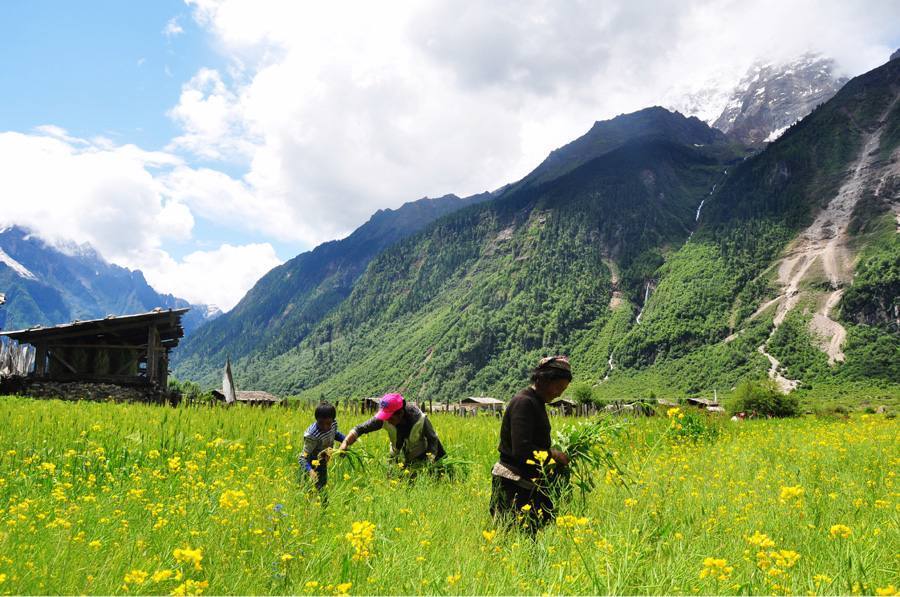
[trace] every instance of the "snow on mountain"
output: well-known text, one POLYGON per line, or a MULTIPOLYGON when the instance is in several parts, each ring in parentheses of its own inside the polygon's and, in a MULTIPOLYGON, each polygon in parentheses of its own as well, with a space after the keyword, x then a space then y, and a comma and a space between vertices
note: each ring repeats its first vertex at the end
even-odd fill
POLYGON ((192 307, 182 322, 187 333, 222 313, 217 307, 204 305, 191 305, 186 301, 168 294, 160 294, 148 284, 140 270, 132 270, 109 263, 90 245, 57 239, 50 241, 39 237, 27 229, 16 226, 6 226, 0 230, 0 287, 7 299, 0 322, 5 327, 28 327, 35 324, 52 325, 79 319, 91 319, 113 314, 117 315, 147 311, 157 307, 174 308, 192 307))
POLYGON ((846 82, 846 78, 837 76, 834 60, 819 54, 809 53, 787 62, 755 62, 737 82, 727 75, 718 75, 697 88, 681 91, 681 96, 672 95, 671 107, 687 115, 696 116, 712 126, 749 145, 761 145, 775 140, 788 128, 811 112, 815 107, 831 98, 846 82))
POLYGON ((31 280, 37 280, 37 277, 33 273, 20 263, 7 254, 1 247, 0 249, 0 263, 1 263, 9 267, 20 277, 31 280))

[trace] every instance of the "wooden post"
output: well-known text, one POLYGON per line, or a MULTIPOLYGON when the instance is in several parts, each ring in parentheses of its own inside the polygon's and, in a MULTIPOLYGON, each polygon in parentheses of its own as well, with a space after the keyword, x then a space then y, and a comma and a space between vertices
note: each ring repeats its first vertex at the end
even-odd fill
POLYGON ((46 376, 47 367, 46 369, 47 352, 47 344, 39 344, 36 348, 35 371, 35 377, 41 378, 46 376))
POLYGON ((147 361, 147 378, 151 383, 158 380, 158 344, 159 338, 156 326, 155 325, 151 325, 148 332, 147 361))
POLYGON ((160 387, 164 392, 168 391, 168 349, 163 349, 162 353, 160 373, 160 387))

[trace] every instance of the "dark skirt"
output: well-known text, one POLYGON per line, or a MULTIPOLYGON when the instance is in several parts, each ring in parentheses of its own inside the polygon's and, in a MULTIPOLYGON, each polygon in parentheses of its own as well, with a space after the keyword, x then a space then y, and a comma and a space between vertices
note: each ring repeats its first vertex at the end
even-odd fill
POLYGON ((492 492, 490 504, 490 513, 499 524, 514 525, 523 528, 532 533, 554 520, 554 505, 551 498, 537 486, 526 488, 511 480, 502 477, 492 476, 492 492))

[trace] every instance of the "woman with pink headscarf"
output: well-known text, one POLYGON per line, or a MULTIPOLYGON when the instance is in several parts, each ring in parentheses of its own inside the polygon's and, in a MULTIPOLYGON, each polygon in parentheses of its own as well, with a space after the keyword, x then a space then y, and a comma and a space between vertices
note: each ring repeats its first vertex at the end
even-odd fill
POLYGON ((401 394, 389 393, 382 397, 377 414, 367 421, 356 426, 347 435, 340 447, 342 451, 357 441, 360 436, 382 429, 388 432, 390 440, 390 454, 392 459, 401 461, 407 467, 435 461, 444 457, 446 453, 432 425, 424 413, 415 405, 407 403, 401 394))

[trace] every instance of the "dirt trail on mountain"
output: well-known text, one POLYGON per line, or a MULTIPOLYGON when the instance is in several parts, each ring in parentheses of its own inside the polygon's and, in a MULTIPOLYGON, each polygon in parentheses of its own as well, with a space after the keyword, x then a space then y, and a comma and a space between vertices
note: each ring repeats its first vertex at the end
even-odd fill
POLYGON ((886 118, 899 98, 895 97, 879 120, 879 128, 863 138, 863 147, 846 180, 835 196, 818 215, 813 222, 789 247, 778 268, 778 283, 783 291, 779 296, 760 307, 754 315, 759 314, 773 304, 777 304, 773 330, 765 343, 757 349, 770 360, 769 377, 775 380, 783 391, 790 391, 797 386, 798 381, 785 378, 778 371, 780 363, 765 350, 769 342, 790 311, 794 309, 802 298, 801 284, 806 279, 813 265, 818 263, 831 289, 822 305, 813 316, 810 329, 820 339, 822 350, 828 354, 830 364, 845 360, 841 348, 846 336, 846 329, 831 317, 831 313, 840 301, 844 286, 852 280, 852 258, 848 245, 847 231, 853 211, 865 188, 874 188, 878 194, 888 177, 896 168, 896 163, 877 170, 873 168, 886 118))

